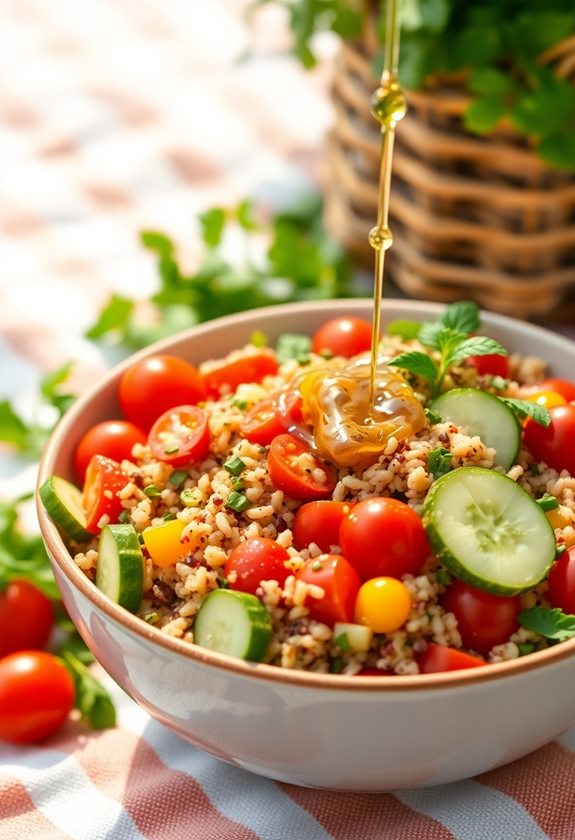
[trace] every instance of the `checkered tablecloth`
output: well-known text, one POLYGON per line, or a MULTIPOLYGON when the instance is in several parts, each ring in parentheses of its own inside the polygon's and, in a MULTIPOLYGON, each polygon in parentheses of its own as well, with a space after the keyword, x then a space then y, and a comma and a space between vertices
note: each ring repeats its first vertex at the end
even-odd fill
MULTIPOLYGON (((1 0, 0 11, 0 399, 9 397, 24 409, 37 388, 40 375, 75 359, 75 376, 86 388, 111 362, 101 350, 81 337, 112 291, 145 299, 157 286, 156 264, 138 243, 141 228, 164 230, 192 257, 198 246, 197 213, 212 205, 231 205, 251 194, 279 204, 317 180, 322 139, 332 117, 327 91, 334 44, 328 37, 318 45, 323 59, 315 72, 307 73, 284 54, 288 33, 280 9, 264 8, 250 29, 243 18, 247 2, 231 0, 1 0)), ((476 779, 432 789, 373 795, 313 791, 267 781, 197 751, 153 721, 103 675, 120 711, 117 728, 94 734, 72 721, 56 736, 36 748, 0 746, 0 839, 157 840, 376 840, 448 840, 573 840, 575 835, 575 730, 530 757, 476 779)), ((35 466, 20 468, 8 453, 0 453, 0 496, 9 497, 34 486, 35 466)))

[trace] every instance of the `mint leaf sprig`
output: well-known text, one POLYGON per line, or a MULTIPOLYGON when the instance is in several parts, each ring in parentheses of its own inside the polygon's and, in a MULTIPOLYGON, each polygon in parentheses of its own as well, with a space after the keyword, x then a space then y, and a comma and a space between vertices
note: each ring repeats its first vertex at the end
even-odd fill
POLYGON ((523 627, 544 637, 557 642, 566 640, 575 636, 575 615, 566 614, 559 608, 549 608, 541 606, 535 606, 521 612, 518 617, 519 622, 523 627))

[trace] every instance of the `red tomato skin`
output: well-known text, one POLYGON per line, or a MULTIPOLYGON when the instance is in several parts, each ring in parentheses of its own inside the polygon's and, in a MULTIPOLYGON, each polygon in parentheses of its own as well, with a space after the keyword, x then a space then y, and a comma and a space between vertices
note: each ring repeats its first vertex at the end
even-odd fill
POLYGON ((124 417, 147 433, 158 417, 169 409, 182 404, 196 404, 206 399, 206 388, 202 376, 196 367, 182 358, 168 354, 158 354, 136 362, 123 373, 119 385, 119 401, 124 417))
POLYGON ((526 422, 524 430, 524 445, 537 461, 543 461, 550 467, 558 471, 567 470, 571 475, 575 474, 575 405, 569 404, 553 406, 549 409, 551 420, 549 427, 545 428, 531 419, 526 422))
POLYGON ((510 365, 508 356, 497 354, 486 354, 488 355, 472 356, 467 360, 474 365, 479 375, 485 375, 500 376, 504 378, 508 378, 510 374, 510 365))
POLYGON ((90 533, 99 534, 100 528, 98 524, 103 516, 107 516, 110 522, 116 522, 118 517, 122 510, 122 503, 117 494, 129 481, 128 475, 122 471, 118 463, 104 456, 95 454, 90 461, 86 473, 86 478, 83 489, 83 501, 87 520, 86 528, 90 533))
POLYGON ((418 664, 421 674, 428 674, 441 672, 461 670, 484 666, 488 663, 478 658, 459 650, 434 643, 430 643, 424 652, 416 654, 415 658, 418 664))
POLYGON ((66 720, 75 703, 75 690, 72 678, 63 663, 51 654, 43 651, 19 651, 0 659, 0 741, 18 745, 35 743, 44 740, 59 730, 66 720))
POLYGON ((455 615, 464 646, 481 654, 487 654, 493 646, 507 642, 512 634, 519 628, 518 616, 521 611, 521 600, 519 596, 498 596, 478 589, 458 580, 454 580, 448 587, 441 600, 443 608, 455 615))
POLYGON ((28 581, 18 579, 10 582, 0 593, 0 658, 16 651, 31 649, 41 650, 45 647, 50 637, 54 622, 54 614, 52 602, 40 589, 28 581))
POLYGON ((550 570, 548 577, 548 597, 552 607, 558 607, 568 614, 575 614, 575 544, 559 556, 550 570))
POLYGON ((131 459, 131 455, 134 445, 139 444, 146 445, 146 437, 145 433, 131 422, 123 420, 109 420, 100 423, 90 429, 81 439, 75 454, 75 469, 77 477, 80 483, 84 481, 88 464, 94 454, 100 454, 120 463, 123 459, 131 459))
POLYGON ((283 564, 290 559, 288 552, 274 540, 267 538, 253 538, 240 543, 231 551, 225 566, 225 577, 236 577, 229 582, 231 589, 255 594, 262 580, 276 580, 282 587, 286 578, 292 572, 283 564))
POLYGON ((270 446, 267 461, 268 470, 272 481, 275 486, 292 498, 303 501, 309 501, 329 498, 335 488, 337 481, 337 472, 334 466, 317 458, 305 444, 290 434, 283 434, 275 437, 270 446), (323 470, 326 480, 322 483, 317 483, 310 472, 305 472, 298 464, 298 459, 303 455, 308 455, 313 459, 314 467, 323 470))
POLYGON ((148 436, 148 443, 152 452, 157 459, 174 467, 203 460, 209 453, 211 438, 207 412, 195 405, 183 405, 171 408, 159 417, 152 426, 148 436), (178 440, 178 449, 173 452, 166 447, 166 443, 162 438, 163 434, 174 435, 178 440))
POLYGON ((253 443, 264 446, 268 446, 276 436, 284 432, 284 426, 280 417, 278 416, 275 397, 270 396, 255 405, 245 416, 240 426, 240 433, 244 438, 253 443))
POLYGON ((363 581, 380 576, 388 576, 398 578, 405 574, 413 574, 417 573, 429 555, 430 551, 423 525, 417 513, 408 505, 396 499, 384 497, 375 497, 362 500, 353 506, 351 510, 341 523, 339 537, 342 551, 358 572, 363 581))
POLYGON ((317 330, 312 339, 312 351, 317 354, 328 352, 336 356, 351 357, 371 349, 372 327, 371 323, 361 318, 350 316, 333 318, 324 324, 317 330))
POLYGON ((296 574, 296 578, 309 584, 313 584, 321 587, 326 591, 323 599, 316 599, 308 596, 304 604, 309 610, 310 617, 315 620, 331 626, 339 621, 346 622, 353 621, 354 608, 361 581, 356 571, 343 555, 335 554, 325 554, 308 561, 296 574))
POLYGON ((319 500, 303 504, 296 512, 292 528, 294 547, 299 550, 308 547, 313 541, 323 552, 330 553, 334 546, 339 546, 339 531, 342 521, 352 508, 351 503, 328 500, 319 500))
POLYGON ((549 377, 537 384, 537 390, 559 393, 568 403, 575 402, 575 383, 564 379, 553 377, 549 377))
POLYGON ((267 375, 276 375, 279 366, 275 356, 270 353, 261 352, 233 361, 225 363, 204 373, 203 376, 207 394, 212 397, 217 397, 223 394, 234 392, 241 383, 260 383, 267 375))

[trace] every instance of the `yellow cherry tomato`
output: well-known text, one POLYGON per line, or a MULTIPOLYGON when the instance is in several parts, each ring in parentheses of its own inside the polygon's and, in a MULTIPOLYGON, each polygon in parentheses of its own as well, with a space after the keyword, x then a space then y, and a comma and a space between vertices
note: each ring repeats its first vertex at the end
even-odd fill
POLYGON ((355 605, 355 622, 370 627, 375 633, 390 633, 400 628, 408 618, 412 604, 411 595, 405 584, 395 578, 389 577, 377 577, 368 580, 360 586, 355 605))
POLYGON ((567 401, 560 393, 552 391, 536 391, 525 397, 528 401, 536 403, 546 408, 548 408, 559 405, 564 405, 567 401))

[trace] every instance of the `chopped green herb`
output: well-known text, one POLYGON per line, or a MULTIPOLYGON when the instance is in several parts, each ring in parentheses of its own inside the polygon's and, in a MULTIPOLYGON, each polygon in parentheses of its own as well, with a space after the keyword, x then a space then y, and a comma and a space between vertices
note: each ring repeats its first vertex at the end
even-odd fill
POLYGON ((161 496, 161 491, 154 485, 149 485, 143 489, 145 494, 148 498, 157 498, 161 496))
POLYGON ((330 673, 339 674, 343 669, 343 661, 341 657, 334 657, 330 663, 330 673))
POLYGON ((165 449, 164 452, 166 455, 170 455, 175 454, 180 451, 179 450, 179 446, 175 445, 165 449))
POLYGON ((562 641, 571 638, 575 635, 575 615, 566 614, 559 608, 548 608, 540 606, 534 606, 520 613, 518 619, 522 626, 546 638, 557 641, 562 641))
POLYGON ((159 620, 159 614, 156 612, 150 612, 144 615, 144 620, 148 623, 153 625, 157 623, 159 620))
POLYGON ((294 358, 300 365, 305 365, 310 361, 311 339, 308 335, 293 333, 283 333, 278 339, 276 347, 276 353, 279 361, 284 362, 294 358))
POLYGON ((346 633, 342 633, 334 639, 334 643, 343 651, 347 651, 351 650, 351 646, 348 637, 346 633))
POLYGON ((233 490, 229 495, 225 505, 236 512, 240 513, 248 509, 252 506, 252 502, 244 495, 233 490))
POLYGON ((424 411, 426 417, 428 421, 432 426, 441 422, 442 422, 442 417, 434 410, 429 408, 425 408, 424 411))
POLYGON ((176 488, 179 488, 184 482, 187 479, 188 475, 187 471, 183 470, 174 470, 171 474, 169 478, 170 483, 176 488))
POLYGON ((118 517, 118 522, 125 524, 125 523, 129 522, 130 518, 130 514, 129 510, 125 509, 123 510, 122 510, 118 517))
POLYGON ((248 402, 244 399, 239 398, 234 395, 231 399, 231 404, 233 405, 241 411, 246 410, 248 406, 248 402))
POLYGON ((444 447, 438 447, 430 452, 428 458, 428 468, 434 477, 436 479, 450 471, 452 466, 452 452, 444 447))
POLYGON ((203 500, 203 495, 201 491, 197 488, 185 488, 180 494, 180 500, 185 507, 199 507, 203 500))
POLYGON ((231 479, 232 488, 236 491, 242 491, 245 487, 245 480, 238 476, 233 476, 231 479))
POLYGON ((540 425, 546 428, 550 425, 551 417, 549 410, 545 407, 536 403, 526 400, 515 399, 504 397, 499 397, 508 407, 512 409, 521 420, 530 418, 540 425))
POLYGON ((171 511, 167 511, 162 517, 164 521, 170 521, 176 519, 176 515, 175 513, 171 511))
POLYGON ((559 506, 559 502, 556 497, 546 492, 543 496, 537 499, 537 503, 545 512, 557 509, 559 506))
POLYGON ((238 476, 246 467, 245 462, 239 457, 234 455, 229 458, 224 462, 223 466, 230 474, 234 476, 238 476))
POLYGON ((519 652, 519 656, 523 656, 531 654, 535 649, 535 645, 532 643, 520 643, 517 645, 519 652))

